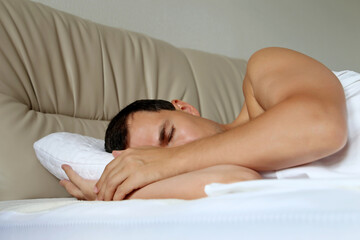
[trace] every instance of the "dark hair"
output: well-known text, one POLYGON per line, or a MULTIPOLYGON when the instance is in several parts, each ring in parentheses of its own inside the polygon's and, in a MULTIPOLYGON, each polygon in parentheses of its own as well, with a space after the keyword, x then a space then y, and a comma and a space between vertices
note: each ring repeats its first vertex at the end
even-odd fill
POLYGON ((138 100, 130 104, 121 110, 110 122, 106 131, 105 138, 105 150, 110 153, 114 150, 125 150, 128 146, 128 127, 127 120, 130 115, 139 111, 146 111, 157 112, 161 110, 175 110, 175 108, 170 101, 160 100, 142 99, 144 100, 138 100))

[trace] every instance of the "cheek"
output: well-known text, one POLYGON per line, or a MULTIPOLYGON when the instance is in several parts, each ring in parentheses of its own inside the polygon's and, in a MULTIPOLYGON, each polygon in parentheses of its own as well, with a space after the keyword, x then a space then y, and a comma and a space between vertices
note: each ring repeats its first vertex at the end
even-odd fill
POLYGON ((177 137, 176 141, 174 144, 174 146, 182 145, 196 140, 201 138, 204 137, 199 128, 183 128, 183 130, 179 131, 177 137))

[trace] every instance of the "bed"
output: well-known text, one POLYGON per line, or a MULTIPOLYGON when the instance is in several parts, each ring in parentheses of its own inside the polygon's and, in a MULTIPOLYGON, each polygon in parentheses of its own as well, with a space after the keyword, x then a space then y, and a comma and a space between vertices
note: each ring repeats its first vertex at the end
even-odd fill
POLYGON ((358 239, 360 219, 360 179, 354 178, 337 180, 323 179, 267 179, 226 184, 213 183, 204 187, 208 197, 196 200, 165 199, 131 200, 116 202, 88 202, 74 199, 58 184, 58 180, 39 163, 33 148, 34 142, 54 132, 69 132, 102 139, 109 120, 123 107, 134 100, 144 98, 181 99, 191 103, 200 110, 202 116, 223 123, 229 122, 237 116, 244 100, 242 94, 242 83, 246 68, 246 61, 195 50, 178 48, 170 44, 142 34, 102 25, 26 0, 0 0, 0 131, 1 135, 0 156, 0 239, 119 239, 207 239, 230 238, 263 239, 358 239))
POLYGON ((103 202, 79 201, 75 199, 61 198, 9 201, 0 202, 0 235, 1 239, 124 239, 240 239, 358 239, 359 234, 360 208, 358 203, 360 199, 360 180, 335 181, 313 180, 289 180, 282 180, 266 180, 252 181, 229 184, 225 187, 217 184, 207 185, 209 197, 196 200, 167 199, 163 200, 132 200, 121 202, 103 202))

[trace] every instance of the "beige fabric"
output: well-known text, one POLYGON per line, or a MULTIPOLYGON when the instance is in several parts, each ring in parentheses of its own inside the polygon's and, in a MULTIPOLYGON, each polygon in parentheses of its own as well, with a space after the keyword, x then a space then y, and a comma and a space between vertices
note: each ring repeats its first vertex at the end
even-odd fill
POLYGON ((243 103, 242 84, 246 65, 246 61, 187 49, 180 49, 164 42, 141 34, 100 25, 50 8, 41 4, 23 0, 0 0, 0 180, 0 200, 48 197, 63 197, 68 195, 55 178, 42 167, 36 158, 32 145, 36 140, 53 132, 63 131, 72 132, 99 138, 103 138, 108 121, 123 107, 134 100, 144 98, 157 98, 170 100, 176 98, 189 102, 200 109, 202 115, 219 122, 231 122, 239 112, 243 103))

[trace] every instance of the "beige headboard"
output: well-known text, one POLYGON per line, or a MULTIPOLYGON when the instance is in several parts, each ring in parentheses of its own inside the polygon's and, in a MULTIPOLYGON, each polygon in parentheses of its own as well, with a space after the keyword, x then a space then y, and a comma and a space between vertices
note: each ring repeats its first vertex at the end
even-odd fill
POLYGON ((203 116, 223 123, 232 121, 239 112, 243 103, 242 84, 246 66, 245 61, 188 49, 179 49, 169 44, 142 34, 100 25, 37 3, 24 0, 0 0, 0 172, 0 200, 48 197, 61 197, 68 196, 64 189, 60 186, 57 179, 44 169, 36 158, 32 145, 37 140, 51 133, 61 131, 72 132, 103 139, 108 121, 124 106, 137 99, 148 98, 173 99, 178 98, 189 102, 198 108, 203 116))
POLYGON ((360 1, 356 0, 260 0, 100 0, 33 0, 96 22, 115 27, 120 27, 130 30, 147 34, 171 43, 175 46, 196 49, 242 59, 247 59, 256 51, 262 48, 276 46, 289 48, 306 54, 320 61, 334 71, 349 69, 360 72, 360 33, 359 29, 360 17, 360 1))

